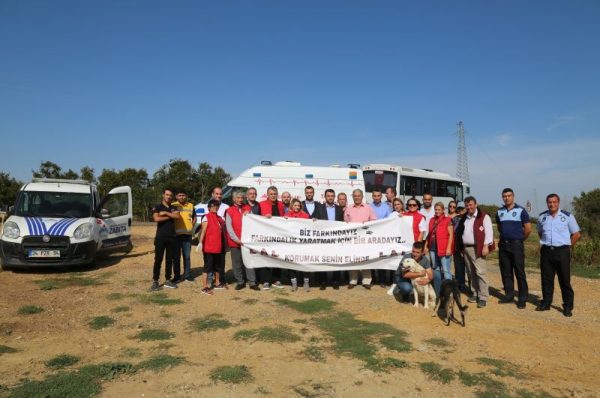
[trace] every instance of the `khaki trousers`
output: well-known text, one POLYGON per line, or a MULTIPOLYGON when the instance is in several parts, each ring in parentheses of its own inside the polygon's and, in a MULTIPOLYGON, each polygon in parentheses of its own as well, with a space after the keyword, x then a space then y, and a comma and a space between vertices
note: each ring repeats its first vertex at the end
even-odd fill
POLYGON ((472 287, 479 300, 483 301, 487 301, 489 297, 489 290, 488 281, 486 276, 487 268, 487 262, 485 257, 476 258, 475 247, 464 247, 464 257, 467 268, 471 276, 472 287))
POLYGON ((358 283, 358 279, 359 271, 362 276, 362 283, 363 285, 367 285, 371 284, 371 271, 372 270, 369 269, 365 270, 350 270, 349 272, 350 284, 355 285, 358 283))

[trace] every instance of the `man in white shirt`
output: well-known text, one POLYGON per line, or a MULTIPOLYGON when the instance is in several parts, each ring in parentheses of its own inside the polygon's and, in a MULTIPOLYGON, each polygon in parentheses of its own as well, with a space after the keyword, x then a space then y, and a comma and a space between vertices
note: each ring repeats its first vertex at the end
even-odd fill
POLYGON ((486 274, 487 267, 486 256, 494 249, 493 245, 494 241, 492 223, 490 216, 478 208, 475 197, 468 196, 464 201, 467 211, 465 215, 461 216, 456 232, 457 246, 464 254, 465 261, 471 276, 471 280, 475 294, 468 299, 469 302, 477 302, 477 307, 482 308, 486 306, 489 295, 489 289, 486 274))

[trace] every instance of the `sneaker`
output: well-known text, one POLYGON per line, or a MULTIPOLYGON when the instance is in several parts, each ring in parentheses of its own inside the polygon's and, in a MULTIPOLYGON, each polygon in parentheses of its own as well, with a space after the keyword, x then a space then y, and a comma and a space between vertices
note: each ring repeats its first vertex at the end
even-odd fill
POLYGON ((263 285, 262 290, 270 290, 270 284, 267 282, 266 281, 263 285))
POLYGON ((243 289, 247 286, 244 284, 238 284, 235 286, 235 290, 238 291, 243 289))
POLYGON ((150 291, 156 291, 160 290, 160 286, 158 282, 159 281, 154 281, 151 286, 150 289, 150 291))
POLYGON ((273 285, 273 287, 280 289, 283 289, 284 287, 281 283, 280 281, 276 281, 273 285))
POLYGON ((322 284, 321 282, 320 287, 319 289, 323 291, 326 290, 326 286, 323 282, 322 284))
POLYGON ((475 303, 478 302, 478 298, 476 296, 472 295, 468 297, 467 302, 471 303, 475 303))
POLYGON ((298 289, 297 281, 296 278, 292 278, 294 279, 291 279, 291 283, 292 285, 291 290, 294 292, 296 292, 298 289))
POLYGON ((175 284, 178 284, 180 281, 180 277, 173 277, 175 278, 171 279, 171 282, 175 284))
POLYGON ((194 282, 194 278, 190 276, 191 277, 187 277, 183 280, 185 280, 185 282, 194 282))
POLYGON ((215 286, 214 289, 215 290, 223 290, 228 289, 228 287, 225 283, 221 282, 221 283, 215 286))
POLYGON ((393 284, 390 288, 389 290, 388 288, 387 294, 391 296, 394 296, 394 291, 396 287, 396 284, 393 284))
POLYGON ((304 281, 303 287, 305 292, 309 292, 310 290, 310 286, 309 281, 310 280, 306 279, 304 281))
POLYGON ((203 288, 201 291, 202 294, 209 295, 213 295, 213 291, 209 288, 203 288))
POLYGON ((170 280, 168 280, 164 283, 164 287, 166 288, 170 288, 174 289, 177 288, 177 285, 170 280))
POLYGON ((258 285, 254 284, 250 286, 250 288, 251 290, 260 291, 260 289, 258 285))
POLYGON ((477 303, 477 308, 482 308, 486 307, 486 301, 480 300, 477 303))

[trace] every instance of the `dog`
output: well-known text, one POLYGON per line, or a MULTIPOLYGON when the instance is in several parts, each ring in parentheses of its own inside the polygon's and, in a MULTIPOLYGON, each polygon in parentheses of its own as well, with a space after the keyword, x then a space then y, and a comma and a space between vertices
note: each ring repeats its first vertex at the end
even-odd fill
MULTIPOLYGON (((432 304, 436 302, 436 295, 431 282, 425 285, 421 285, 416 282, 423 279, 424 277, 411 279, 411 280, 415 302, 413 306, 418 307, 419 305, 419 295, 424 295, 424 308, 429 310, 429 300, 432 300, 432 304)), ((424 269, 418 262, 411 258, 407 258, 402 261, 402 266, 404 271, 410 272, 414 272, 419 273, 424 271, 424 269)))
POLYGON ((454 309, 455 303, 459 310, 461 317, 461 324, 464 328, 466 326, 465 317, 465 312, 469 306, 461 304, 461 297, 457 281, 455 280, 443 280, 440 291, 440 296, 437 302, 432 316, 436 315, 440 306, 444 311, 444 319, 448 327, 451 321, 459 322, 454 315, 454 309))

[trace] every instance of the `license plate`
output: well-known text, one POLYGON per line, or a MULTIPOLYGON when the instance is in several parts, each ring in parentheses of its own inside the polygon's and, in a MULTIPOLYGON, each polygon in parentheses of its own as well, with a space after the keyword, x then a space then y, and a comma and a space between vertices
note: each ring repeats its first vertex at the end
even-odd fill
POLYGON ((28 257, 43 258, 55 258, 60 257, 60 250, 29 250, 29 252, 28 257))

